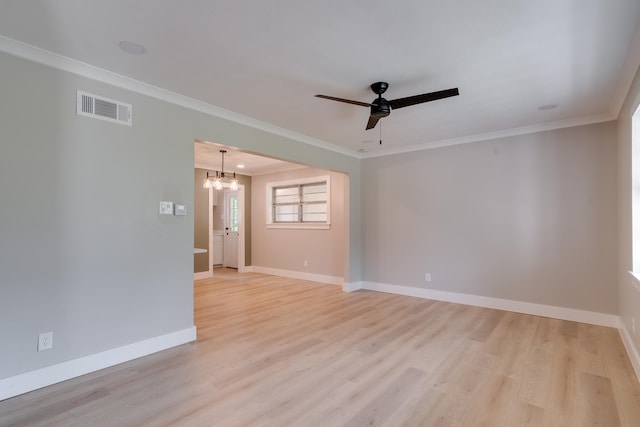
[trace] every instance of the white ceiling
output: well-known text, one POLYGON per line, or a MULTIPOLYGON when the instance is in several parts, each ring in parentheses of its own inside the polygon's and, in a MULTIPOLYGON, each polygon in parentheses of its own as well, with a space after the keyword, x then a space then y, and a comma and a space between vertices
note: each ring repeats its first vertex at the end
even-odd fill
POLYGON ((364 131, 369 112, 367 108, 315 98, 318 93, 368 102, 375 98, 368 86, 377 81, 388 81, 387 100, 459 86, 461 96, 397 110, 383 120, 383 150, 411 149, 508 133, 614 119, 640 60, 640 0, 488 0, 428 1, 336 0, 332 1, 250 0, 240 1, 110 0, 3 0, 0 4, 0 35, 48 50, 177 93, 356 152, 363 147, 378 151, 379 128, 364 131), (137 56, 123 52, 118 46, 123 39, 145 45, 147 54, 137 56), (556 109, 540 111, 539 106, 558 104, 556 109))
POLYGON ((245 152, 232 147, 204 141, 196 141, 194 146, 195 156, 195 167, 215 171, 222 171, 222 155, 219 150, 226 150, 224 157, 224 173, 228 172, 251 176, 269 173, 280 172, 298 169, 306 167, 306 166, 245 152), (245 166, 241 169, 239 165, 245 166))

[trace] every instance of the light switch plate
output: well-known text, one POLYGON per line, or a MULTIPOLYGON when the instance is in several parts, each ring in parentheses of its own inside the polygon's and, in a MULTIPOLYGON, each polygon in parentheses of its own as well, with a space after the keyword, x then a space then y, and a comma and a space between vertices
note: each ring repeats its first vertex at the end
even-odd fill
POLYGON ((187 212, 186 205, 180 204, 175 204, 174 207, 175 208, 174 213, 176 216, 180 216, 187 215, 187 212))
POLYGON ((159 208, 159 213, 162 215, 172 215, 173 213, 173 202, 169 201, 160 201, 159 208))

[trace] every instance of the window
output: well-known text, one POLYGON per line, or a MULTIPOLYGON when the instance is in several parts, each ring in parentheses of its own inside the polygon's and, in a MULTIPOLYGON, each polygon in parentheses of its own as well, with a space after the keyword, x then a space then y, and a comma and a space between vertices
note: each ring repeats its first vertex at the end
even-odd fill
POLYGON ((239 232, 239 218, 238 197, 236 192, 235 196, 229 197, 229 204, 228 208, 229 210, 228 214, 229 222, 229 228, 231 232, 239 232))
POLYGON ((631 195, 632 243, 632 270, 629 272, 636 278, 629 283, 640 292, 640 106, 636 103, 636 109, 631 118, 631 195))
POLYGON ((631 133, 631 150, 632 154, 631 159, 632 195, 631 193, 632 207, 632 271, 636 277, 640 280, 640 107, 638 107, 632 116, 631 121, 632 126, 631 133))
POLYGON ((316 183, 282 186, 272 187, 272 217, 274 223, 327 223, 327 186, 325 181, 316 183))
POLYGON ((267 184, 267 225, 272 228, 328 228, 330 223, 330 184, 328 175, 322 177, 308 178, 292 181, 275 182, 267 184))

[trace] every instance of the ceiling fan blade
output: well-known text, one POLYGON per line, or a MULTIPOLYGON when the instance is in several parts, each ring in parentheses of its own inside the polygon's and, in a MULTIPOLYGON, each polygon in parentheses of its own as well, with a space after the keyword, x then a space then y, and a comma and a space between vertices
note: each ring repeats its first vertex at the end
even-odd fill
POLYGON ((459 91, 457 87, 450 89, 434 92, 418 95, 407 97, 389 101, 389 104, 393 110, 394 109, 410 106, 422 103, 433 101, 445 98, 459 95, 459 91))
POLYGON ((367 124, 366 129, 367 130, 374 128, 379 120, 379 118, 378 117, 370 116, 367 124))
POLYGON ((315 97, 331 100, 346 103, 360 106, 369 107, 371 106, 371 104, 362 102, 356 101, 340 98, 323 95, 315 95, 315 97))

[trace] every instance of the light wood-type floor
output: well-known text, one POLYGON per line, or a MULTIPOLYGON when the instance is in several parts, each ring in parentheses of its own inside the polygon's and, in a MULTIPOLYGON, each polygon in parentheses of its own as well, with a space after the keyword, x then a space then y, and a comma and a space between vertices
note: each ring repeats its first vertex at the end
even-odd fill
POLYGON ((0 425, 57 426, 518 426, 640 426, 640 388, 618 334, 614 329, 507 312, 366 291, 343 293, 339 287, 258 274, 241 274, 216 269, 216 277, 195 283, 195 320, 198 330, 198 341, 1 402, 0 425))

